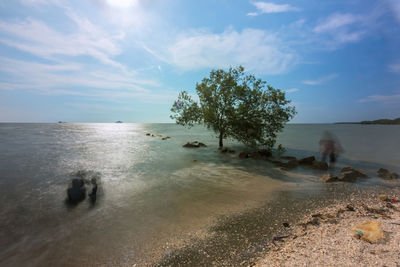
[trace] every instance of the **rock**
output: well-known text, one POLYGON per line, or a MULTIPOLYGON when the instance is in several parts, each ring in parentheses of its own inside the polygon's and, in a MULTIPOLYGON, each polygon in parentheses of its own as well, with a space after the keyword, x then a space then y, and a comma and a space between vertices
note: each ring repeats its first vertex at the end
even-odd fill
POLYGON ((387 201, 389 199, 387 195, 383 194, 381 194, 380 196, 379 194, 379 199, 383 201, 387 201))
POLYGON ((298 166, 298 161, 296 160, 289 160, 289 161, 285 163, 281 162, 278 163, 279 166, 286 168, 294 168, 298 166))
POLYGON ((381 227, 381 222, 375 221, 367 221, 369 222, 364 222, 359 224, 355 226, 351 229, 352 232, 355 237, 368 242, 372 243, 376 243, 380 241, 381 240, 385 239, 385 235, 381 227))
POLYGON ((367 175, 362 172, 352 168, 353 167, 344 167, 341 171, 338 176, 338 179, 341 181, 345 181, 352 182, 356 180, 358 178, 367 177, 367 175))
POLYGON ((322 170, 328 170, 328 164, 325 162, 314 160, 312 163, 311 167, 315 169, 322 170))
POLYGON ((347 204, 346 207, 347 210, 350 211, 355 211, 355 209, 353 205, 351 204, 347 204))
POLYGON ((249 153, 245 152, 240 152, 239 154, 239 158, 249 158, 249 153))
POLYGON ((189 141, 187 144, 183 145, 183 147, 190 148, 194 148, 205 147, 207 146, 203 143, 196 141, 190 143, 189 141))
POLYGON ((397 173, 388 171, 387 169, 381 168, 378 171, 378 175, 384 179, 391 180, 400 178, 399 177, 399 175, 397 173))
POLYGON ((150 133, 146 133, 146 136, 150 136, 151 134, 150 133))
POLYGON ((272 155, 271 151, 270 151, 266 149, 262 149, 257 152, 263 157, 268 157, 272 156, 272 155))
POLYGON ((86 195, 86 189, 84 186, 84 181, 81 177, 80 179, 76 178, 72 180, 72 188, 68 188, 67 191, 68 200, 73 203, 81 201, 85 199, 86 195))
POLYGON ((283 159, 288 160, 297 160, 297 158, 292 156, 282 156, 279 158, 283 159))
POLYGON ((228 147, 224 147, 221 149, 221 153, 235 153, 235 151, 234 150, 230 150, 228 147))
POLYGON ((79 188, 75 187, 71 187, 73 188, 68 188, 67 193, 69 202, 75 203, 84 200, 86 196, 86 188, 84 187, 79 188))
POLYGON ((315 161, 315 157, 313 156, 309 157, 307 157, 299 160, 298 163, 301 165, 312 165, 313 161, 315 161))
POLYGON ((262 158, 262 154, 258 151, 254 151, 256 152, 251 152, 249 155, 249 157, 256 159, 258 159, 262 158))
POLYGON ((79 188, 83 187, 85 183, 83 179, 80 179, 76 178, 72 180, 72 187, 75 188, 79 188))
POLYGON ((324 182, 330 182, 337 181, 338 179, 338 177, 336 176, 334 176, 330 174, 326 174, 322 175, 319 179, 319 181, 324 182))
POLYGON ((285 227, 290 227, 289 223, 285 222, 284 222, 281 224, 285 227))

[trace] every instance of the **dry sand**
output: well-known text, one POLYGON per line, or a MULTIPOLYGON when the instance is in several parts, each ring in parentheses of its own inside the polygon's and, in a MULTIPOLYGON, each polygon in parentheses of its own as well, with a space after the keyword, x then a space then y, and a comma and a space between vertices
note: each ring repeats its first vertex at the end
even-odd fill
MULTIPOLYGON (((400 203, 379 200, 379 193, 372 194, 367 198, 355 198, 350 202, 340 202, 328 207, 323 208, 304 217, 304 220, 293 227, 290 234, 276 237, 274 242, 270 243, 267 248, 268 252, 265 257, 259 260, 255 266, 400 266, 400 203), (378 243, 371 243, 358 239, 352 235, 351 228, 356 225, 367 221, 380 221, 386 238, 378 243)), ((400 189, 390 189, 388 193, 389 198, 400 199, 400 189)))

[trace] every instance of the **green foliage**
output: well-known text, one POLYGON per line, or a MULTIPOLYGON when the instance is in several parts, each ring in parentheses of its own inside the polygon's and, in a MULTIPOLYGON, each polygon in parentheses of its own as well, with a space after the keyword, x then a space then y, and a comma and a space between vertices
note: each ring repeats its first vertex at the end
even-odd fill
POLYGON ((235 68, 231 67, 228 71, 220 70, 212 70, 209 77, 205 78, 199 83, 196 84, 196 89, 199 99, 199 104, 195 101, 184 91, 179 94, 178 99, 173 105, 171 111, 175 114, 170 117, 176 120, 177 124, 189 126, 190 127, 197 123, 202 123, 208 128, 219 134, 219 147, 223 146, 223 139, 228 138, 233 138, 249 146, 264 146, 270 148, 274 146, 277 135, 277 133, 283 129, 285 123, 291 119, 296 113, 295 108, 289 105, 290 101, 285 98, 285 93, 268 85, 263 81, 250 74, 246 75, 242 66, 235 68))

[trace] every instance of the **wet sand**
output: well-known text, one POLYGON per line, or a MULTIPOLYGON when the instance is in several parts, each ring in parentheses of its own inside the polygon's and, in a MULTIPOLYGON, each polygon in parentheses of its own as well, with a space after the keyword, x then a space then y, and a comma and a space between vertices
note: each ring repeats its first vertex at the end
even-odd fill
POLYGON ((210 228, 206 237, 192 240, 189 244, 179 249, 170 251, 153 265, 158 266, 252 266, 256 264, 263 266, 270 266, 263 261, 271 250, 271 245, 275 237, 293 234, 293 227, 299 224, 305 217, 323 208, 339 205, 357 200, 375 199, 379 193, 394 194, 399 191, 392 184, 369 187, 347 183, 338 183, 336 184, 327 184, 323 192, 310 189, 302 188, 296 191, 283 191, 274 193, 273 200, 266 203, 260 207, 227 217, 220 218, 216 224, 210 228), (288 223, 291 227, 285 227, 282 223, 288 223))

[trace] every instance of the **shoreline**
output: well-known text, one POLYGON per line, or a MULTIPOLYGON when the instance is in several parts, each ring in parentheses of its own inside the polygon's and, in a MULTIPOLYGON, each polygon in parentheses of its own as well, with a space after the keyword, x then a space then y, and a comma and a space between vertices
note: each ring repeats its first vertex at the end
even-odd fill
MULTIPOLYGON (((365 187, 357 184, 339 183, 327 185, 324 191, 316 194, 312 190, 306 191, 302 189, 296 192, 285 191, 277 192, 273 201, 265 203, 262 207, 220 219, 216 224, 210 228, 206 239, 195 240, 183 248, 171 251, 150 266, 255 266, 271 266, 270 264, 260 265, 263 259, 267 258, 271 250, 270 246, 277 237, 293 234, 293 229, 308 216, 332 206, 341 206, 345 204, 370 199, 374 200, 379 194, 383 193, 400 197, 400 191, 397 184, 392 184, 365 187), (291 227, 285 227, 282 223, 288 223, 291 227)), ((284 244, 288 240, 282 239, 284 244)))
MULTIPOLYGON (((382 201, 378 191, 366 196, 355 196, 349 200, 343 200, 305 215, 301 221, 291 228, 289 233, 275 240, 266 246, 267 253, 258 259, 254 266, 260 267, 269 266, 373 266, 400 266, 400 202, 382 201), (361 222, 380 222, 386 238, 378 242, 369 242, 355 237, 350 229, 361 222)), ((400 188, 396 186, 383 192, 391 198, 400 199, 400 188)))

